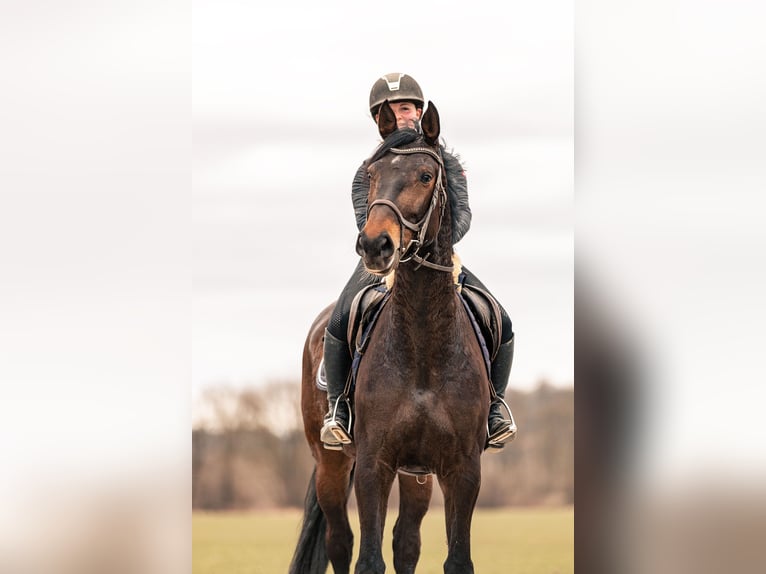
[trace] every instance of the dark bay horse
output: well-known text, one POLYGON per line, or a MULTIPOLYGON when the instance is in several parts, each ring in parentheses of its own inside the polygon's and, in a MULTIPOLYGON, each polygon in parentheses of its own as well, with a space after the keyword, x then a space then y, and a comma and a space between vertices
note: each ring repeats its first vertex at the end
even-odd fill
POLYGON ((438 139, 441 126, 436 108, 430 101, 422 119, 422 134, 411 130, 397 130, 396 119, 387 102, 382 106, 377 127, 384 141, 368 162, 370 181, 367 222, 358 237, 356 248, 370 274, 385 276, 396 270, 390 298, 382 310, 358 369, 354 394, 355 415, 352 444, 339 451, 324 450, 319 435, 327 405, 326 395, 314 385, 322 353, 322 336, 333 305, 317 316, 305 343, 303 360, 302 405, 305 433, 316 463, 307 494, 303 527, 290 570, 291 574, 324 573, 330 560, 336 574, 349 572, 354 538, 348 522, 347 501, 353 484, 358 506, 361 543, 355 574, 384 572, 382 541, 388 499, 393 482, 398 477, 400 492, 399 515, 393 530, 394 567, 397 573, 413 573, 420 554, 420 525, 429 505, 435 474, 444 495, 448 553, 444 573, 473 573, 470 547, 471 521, 481 481, 480 458, 486 443, 490 390, 486 366, 469 317, 460 300, 453 279, 451 215, 438 139))

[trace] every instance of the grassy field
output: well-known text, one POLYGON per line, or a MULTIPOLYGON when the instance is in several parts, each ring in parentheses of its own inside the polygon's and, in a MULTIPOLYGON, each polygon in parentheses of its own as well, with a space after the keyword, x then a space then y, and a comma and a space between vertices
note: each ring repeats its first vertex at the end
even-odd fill
MULTIPOLYGON (((474 516, 472 534, 474 563, 477 574, 565 574, 573 572, 573 508, 555 509, 525 509, 477 510, 474 516)), ((301 514, 297 511, 260 513, 194 513, 193 518, 193 574, 286 574, 300 527, 301 514)), ((446 547, 442 508, 431 508, 424 521, 422 552, 417 574, 440 574, 446 554, 446 547)), ((389 573, 394 571, 390 547, 392 529, 397 511, 389 511, 384 542, 384 555, 389 573)), ((358 528, 355 511, 350 513, 356 538, 355 545, 358 551, 358 528)))

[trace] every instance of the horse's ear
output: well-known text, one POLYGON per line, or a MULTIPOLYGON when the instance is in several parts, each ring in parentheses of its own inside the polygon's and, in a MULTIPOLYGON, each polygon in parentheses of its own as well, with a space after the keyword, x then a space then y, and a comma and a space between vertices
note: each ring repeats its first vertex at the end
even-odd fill
POLYGON ((397 122, 396 117, 387 99, 380 106, 378 118, 378 126, 380 135, 384 139, 397 129, 397 122))
POLYGON ((431 145, 436 145, 440 134, 440 122, 438 110, 430 100, 421 121, 421 125, 426 141, 431 145))

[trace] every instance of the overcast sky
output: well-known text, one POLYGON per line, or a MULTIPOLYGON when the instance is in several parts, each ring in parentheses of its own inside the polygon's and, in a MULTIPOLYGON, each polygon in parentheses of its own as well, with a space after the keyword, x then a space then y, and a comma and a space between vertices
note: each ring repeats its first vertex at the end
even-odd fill
POLYGON ((371 84, 385 72, 404 72, 413 76, 440 111, 444 141, 462 157, 467 171, 473 219, 472 229, 456 248, 467 266, 491 289, 510 313, 518 339, 511 386, 528 389, 544 378, 556 385, 571 385, 573 380, 573 9, 570 2, 520 3, 508 6, 427 1, 386 10, 379 5, 335 1, 297 6, 292 1, 272 5, 266 19, 257 5, 244 2, 195 2, 193 72, 194 161, 193 200, 194 269, 193 380, 195 391, 209 384, 259 384, 273 378, 298 378, 304 338, 316 314, 338 296, 355 265, 355 228, 349 188, 356 169, 379 141, 367 105, 371 84))

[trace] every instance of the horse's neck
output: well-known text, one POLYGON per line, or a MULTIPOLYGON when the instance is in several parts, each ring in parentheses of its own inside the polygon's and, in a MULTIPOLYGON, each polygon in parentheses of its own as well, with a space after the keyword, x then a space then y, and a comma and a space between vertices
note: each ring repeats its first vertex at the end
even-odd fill
POLYGON ((442 333, 446 335, 449 328, 455 322, 456 306, 455 289, 451 273, 429 269, 424 267, 416 270, 413 261, 399 266, 391 296, 392 318, 399 334, 410 332, 415 336, 427 336, 430 340, 442 333))
MULTIPOLYGON (((430 337, 436 337, 438 332, 448 336, 450 326, 454 325, 457 311, 457 301, 453 275, 450 271, 436 270, 423 266, 419 267, 415 261, 411 260, 398 267, 392 295, 392 302, 395 308, 394 315, 400 328, 425 330, 430 337)), ((441 227, 437 244, 443 247, 434 251, 428 260, 439 265, 452 266, 452 252, 449 208, 445 213, 446 220, 441 227)))
POLYGON ((446 298, 450 297, 454 289, 454 283, 452 273, 430 269, 425 267, 417 268, 417 263, 410 261, 397 269, 392 298, 405 300, 420 309, 435 307, 440 307, 446 298))

